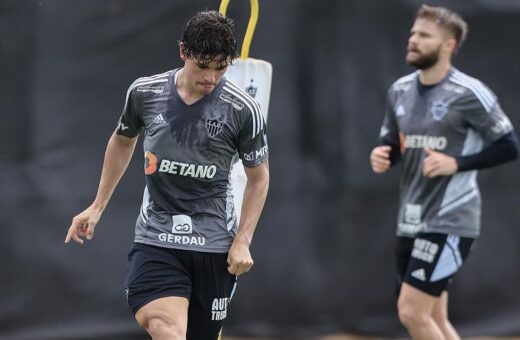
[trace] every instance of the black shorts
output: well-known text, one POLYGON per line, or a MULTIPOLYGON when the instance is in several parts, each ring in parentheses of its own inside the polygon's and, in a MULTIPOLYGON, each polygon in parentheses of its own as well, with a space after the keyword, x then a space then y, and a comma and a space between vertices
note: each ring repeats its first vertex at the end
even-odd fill
POLYGON ((446 290, 453 277, 462 265, 468 254, 470 253, 474 239, 461 237, 451 234, 429 233, 423 233, 414 238, 402 237, 398 237, 396 249, 397 283, 396 292, 398 296, 402 283, 404 282, 432 296, 440 296, 443 291, 446 290))
POLYGON ((227 253, 209 253, 166 248, 134 243, 128 256, 128 266, 125 285, 126 289, 128 306, 134 314, 143 306, 152 301, 163 297, 174 296, 189 298, 187 340, 200 340, 217 339, 227 313, 227 308, 236 286, 236 276, 230 274, 227 270, 227 253))

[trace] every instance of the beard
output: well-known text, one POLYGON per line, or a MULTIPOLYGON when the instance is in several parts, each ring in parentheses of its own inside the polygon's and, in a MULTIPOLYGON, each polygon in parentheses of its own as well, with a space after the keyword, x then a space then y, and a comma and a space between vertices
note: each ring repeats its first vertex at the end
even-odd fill
POLYGON ((440 50, 440 46, 439 48, 427 54, 423 54, 416 50, 412 50, 418 55, 416 58, 412 59, 407 56, 406 59, 407 63, 412 66, 420 70, 423 70, 428 69, 435 65, 438 62, 439 58, 440 50))

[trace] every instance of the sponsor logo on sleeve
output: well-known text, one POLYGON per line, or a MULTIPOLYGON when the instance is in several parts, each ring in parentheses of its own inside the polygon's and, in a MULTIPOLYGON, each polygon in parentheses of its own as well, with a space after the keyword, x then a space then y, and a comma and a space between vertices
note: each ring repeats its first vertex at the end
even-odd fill
POLYGON ((239 111, 243 109, 245 105, 239 101, 238 101, 231 97, 225 94, 220 94, 219 98, 224 101, 230 103, 235 109, 239 110, 239 111))
POLYGON ((163 93, 165 87, 163 86, 141 85, 143 86, 138 86, 136 90, 138 92, 152 92, 158 94, 163 93))
POLYGON ((266 145, 261 148, 255 151, 255 159, 263 158, 264 156, 268 154, 268 146, 266 145))
POLYGON ((243 156, 244 160, 249 161, 253 161, 254 159, 254 153, 253 151, 249 153, 244 153, 243 156))
POLYGON ((509 131, 512 130, 512 125, 510 121, 506 116, 502 116, 492 127, 491 129, 494 134, 501 134, 509 131))
POLYGON ((122 131, 124 131, 128 129, 129 127, 125 125, 122 121, 119 122, 119 126, 118 128, 122 131))
POLYGON ((464 87, 459 86, 449 83, 445 83, 442 88, 447 91, 450 91, 458 94, 462 94, 466 91, 464 87))
POLYGON ((243 159, 246 161, 254 161, 258 159, 260 159, 264 157, 268 154, 268 146, 266 145, 259 149, 252 151, 248 153, 244 153, 243 155, 243 159))
POLYGON ((393 90, 397 92, 397 91, 406 92, 411 88, 411 82, 403 82, 405 83, 396 84, 393 86, 393 90))

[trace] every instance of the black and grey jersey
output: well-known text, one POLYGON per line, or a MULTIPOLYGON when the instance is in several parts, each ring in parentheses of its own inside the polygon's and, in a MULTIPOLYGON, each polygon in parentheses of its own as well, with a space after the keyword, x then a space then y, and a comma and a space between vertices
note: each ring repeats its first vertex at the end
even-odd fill
POLYGON ((268 148, 265 122, 257 102, 231 82, 223 78, 213 91, 191 105, 186 105, 175 88, 177 69, 160 74, 137 79, 128 89, 125 106, 115 133, 132 138, 142 133, 143 141, 146 182, 141 209, 136 223, 135 242, 165 247, 210 252, 227 252, 236 233, 237 224, 230 181, 230 171, 235 158, 240 157, 245 167, 256 167, 268 159, 268 148))
POLYGON ((385 117, 380 133, 380 139, 384 144, 399 146, 402 154, 402 164, 400 182, 400 195, 397 234, 401 236, 414 236, 421 232, 434 232, 455 234, 464 237, 475 237, 479 235, 480 229, 481 200, 476 178, 478 171, 468 171, 430 179, 423 175, 424 148, 427 148, 453 156, 467 155, 477 153, 488 144, 498 139, 513 130, 512 124, 501 108, 496 97, 488 87, 478 80, 452 68, 446 77, 438 85, 425 89, 420 86, 417 72, 401 78, 392 85, 388 92, 385 117))

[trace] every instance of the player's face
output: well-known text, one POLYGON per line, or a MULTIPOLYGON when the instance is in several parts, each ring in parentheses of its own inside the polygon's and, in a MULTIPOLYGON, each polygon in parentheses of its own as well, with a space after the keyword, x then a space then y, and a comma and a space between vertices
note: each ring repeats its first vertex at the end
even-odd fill
POLYGON ((410 32, 410 37, 408 41, 406 60, 408 64, 422 70, 423 69, 427 69, 435 65, 439 60, 443 46, 446 42, 446 32, 433 21, 419 18, 415 22, 410 32))
POLYGON ((195 58, 184 58, 184 59, 185 64, 183 73, 188 84, 194 92, 205 95, 211 92, 220 81, 226 72, 229 62, 229 60, 217 57, 208 64, 201 63, 195 58))

